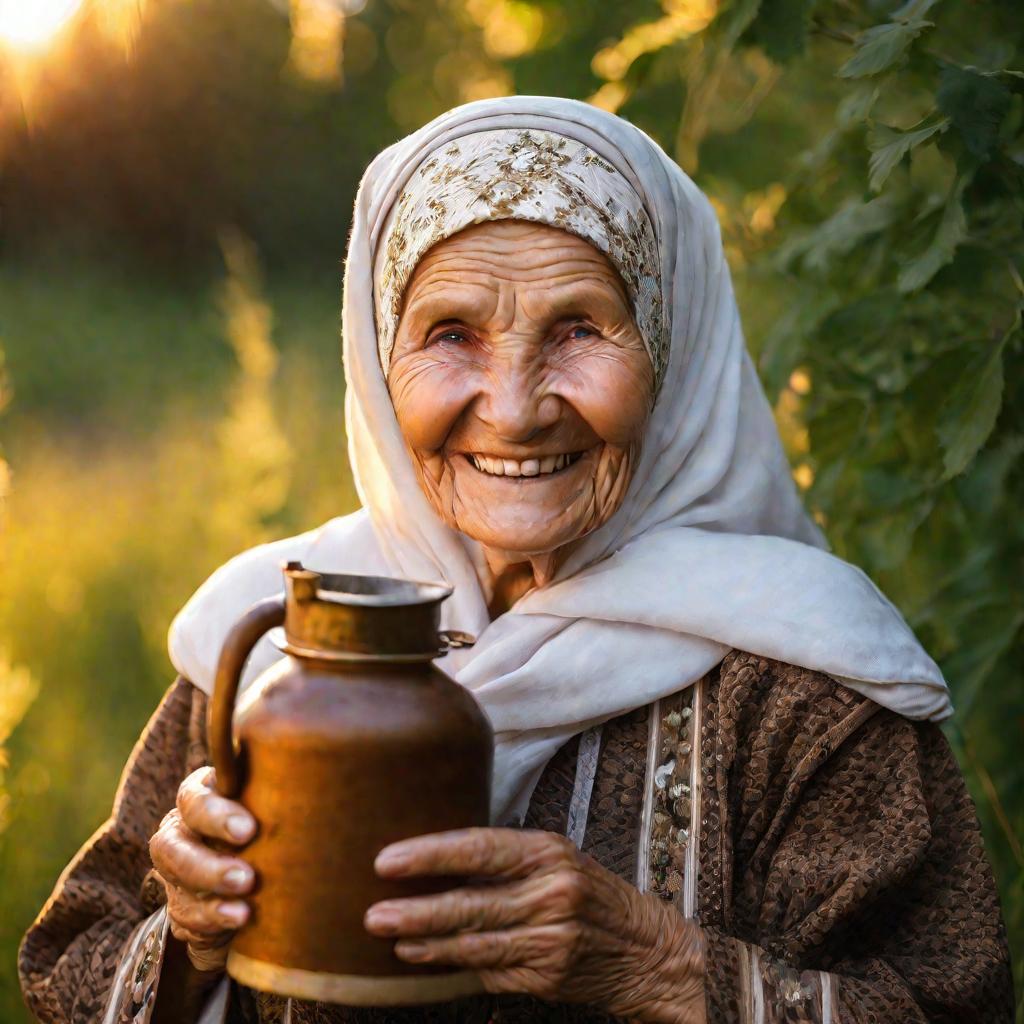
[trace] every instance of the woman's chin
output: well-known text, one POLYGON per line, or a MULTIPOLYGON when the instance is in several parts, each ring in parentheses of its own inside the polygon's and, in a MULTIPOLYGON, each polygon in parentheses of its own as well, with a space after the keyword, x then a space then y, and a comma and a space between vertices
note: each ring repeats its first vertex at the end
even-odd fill
POLYGON ((525 530, 512 524, 489 522, 485 524, 473 524, 460 527, 460 531, 486 548, 500 554, 510 562, 525 561, 552 554, 577 540, 586 532, 586 528, 573 526, 562 530, 525 530))
POLYGON ((460 532, 511 562, 529 560, 554 553, 577 540, 591 530, 584 514, 576 515, 563 505, 549 507, 543 505, 517 509, 497 504, 482 510, 463 509, 455 525, 460 532))

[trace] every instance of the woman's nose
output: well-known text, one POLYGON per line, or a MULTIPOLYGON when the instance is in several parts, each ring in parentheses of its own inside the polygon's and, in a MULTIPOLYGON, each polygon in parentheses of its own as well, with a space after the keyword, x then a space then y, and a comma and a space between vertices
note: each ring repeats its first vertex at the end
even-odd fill
POLYGON ((530 365, 506 365, 495 368, 489 376, 488 384, 477 409, 479 417, 503 440, 516 443, 526 442, 558 420, 560 409, 560 399, 546 388, 540 368, 530 365))

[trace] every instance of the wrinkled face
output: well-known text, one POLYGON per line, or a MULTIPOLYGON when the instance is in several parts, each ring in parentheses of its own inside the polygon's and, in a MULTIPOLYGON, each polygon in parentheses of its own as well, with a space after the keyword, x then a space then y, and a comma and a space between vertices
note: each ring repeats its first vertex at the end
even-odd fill
POLYGON ((407 289, 387 381, 400 427, 413 455, 425 493, 443 521, 494 550, 524 556, 553 552, 601 526, 620 505, 632 475, 652 400, 653 372, 619 275, 601 252, 580 238, 548 226, 502 220, 469 228, 433 247, 420 262, 407 289))

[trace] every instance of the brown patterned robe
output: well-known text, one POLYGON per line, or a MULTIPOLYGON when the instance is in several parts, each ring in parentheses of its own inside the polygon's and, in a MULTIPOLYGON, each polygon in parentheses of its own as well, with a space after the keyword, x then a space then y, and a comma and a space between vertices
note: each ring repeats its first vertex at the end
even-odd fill
MULTIPOLYGON (((678 695, 604 724, 582 848, 609 869, 674 903, 701 923, 706 941, 705 983, 708 1024, 811 1022, 830 1024, 1010 1024, 1013 998, 1004 927, 971 800, 950 749, 937 726, 907 721, 823 675, 734 651, 700 683, 678 695)), ((180 779, 206 761, 204 695, 180 679, 162 701, 127 765, 110 819, 74 859, 22 944, 19 963, 26 1002, 41 1022, 147 1022, 159 977, 164 936, 161 887, 149 876, 148 839, 173 802, 180 779)), ((481 997, 427 1009, 365 1011, 282 1000, 232 986, 224 988, 226 1020, 264 1024, 312 1022, 607 1021, 597 1008, 548 1004, 524 997, 481 997)), ((568 742, 548 765, 529 808, 527 826, 566 832, 580 738, 568 742)))

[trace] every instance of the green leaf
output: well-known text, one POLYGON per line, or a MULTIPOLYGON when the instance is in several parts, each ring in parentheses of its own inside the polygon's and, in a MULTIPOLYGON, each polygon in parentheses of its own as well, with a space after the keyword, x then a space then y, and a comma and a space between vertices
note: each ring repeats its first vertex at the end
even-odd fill
POLYGON ((871 28, 859 34, 857 41, 857 53, 838 70, 838 76, 845 78, 858 78, 877 74, 891 67, 901 58, 911 42, 934 23, 918 18, 906 21, 885 23, 871 28))
POLYGON ((1009 651, 1024 623, 1024 612, 1007 602, 992 604, 965 618, 960 624, 966 639, 956 651, 943 661, 942 668, 951 685, 958 714, 961 721, 968 717, 984 687, 1002 657, 1009 651))
POLYGON ((841 303, 841 296, 832 289, 798 283, 797 290, 765 337, 758 355, 758 366, 761 377, 773 402, 802 355, 808 340, 819 328, 822 323, 841 303))
POLYGON ((1009 109, 1012 96, 1006 86, 993 76, 980 74, 971 69, 948 66, 943 70, 936 98, 938 107, 950 120, 970 153, 980 159, 988 159, 998 142, 1000 126, 1009 109))
POLYGON ((818 465, 829 466, 841 463, 852 455, 856 455, 862 448, 868 411, 864 403, 855 399, 840 398, 836 401, 822 406, 807 420, 810 439, 810 451, 818 465))
POLYGON ((897 289, 904 294, 919 290, 927 284, 940 269, 952 261, 959 245, 967 236, 967 221, 962 202, 962 188, 957 188, 947 202, 933 239, 924 251, 904 265, 898 274, 897 289))
POLYGON ((887 514, 879 515, 862 524, 859 535, 860 544, 869 571, 874 572, 897 568, 906 562, 916 533, 923 520, 931 513, 935 502, 934 496, 925 496, 887 514))
POLYGON ((803 236, 793 240, 780 251, 779 258, 784 264, 801 257, 806 270, 827 270, 835 259, 850 252, 864 239, 885 230, 895 219, 896 207, 887 195, 867 202, 853 201, 847 203, 834 215, 803 236))
POLYGON ((944 132, 950 124, 948 117, 927 123, 922 122, 917 126, 904 132, 880 123, 874 125, 868 135, 868 147, 872 154, 869 162, 870 186, 873 191, 878 192, 898 163, 915 148, 938 133, 944 132))
POLYGON ((949 479, 959 474, 967 467, 991 434, 1001 408, 1004 382, 1002 352, 1008 340, 1022 326, 1019 307, 1013 323, 1003 336, 989 345, 988 350, 979 362, 967 367, 941 408, 936 430, 944 453, 944 479, 949 479))
POLYGON ((1024 455, 1024 435, 1011 435, 1003 437, 999 443, 991 446, 975 459, 969 472, 960 477, 956 483, 957 492, 963 505, 973 517, 988 525, 1007 507, 1007 502, 1011 499, 1007 489, 1007 482, 1011 473, 1019 466, 1024 455))
POLYGON ((838 105, 836 113, 836 124, 843 129, 851 128, 867 119, 880 93, 880 85, 876 82, 865 82, 853 87, 838 105))

